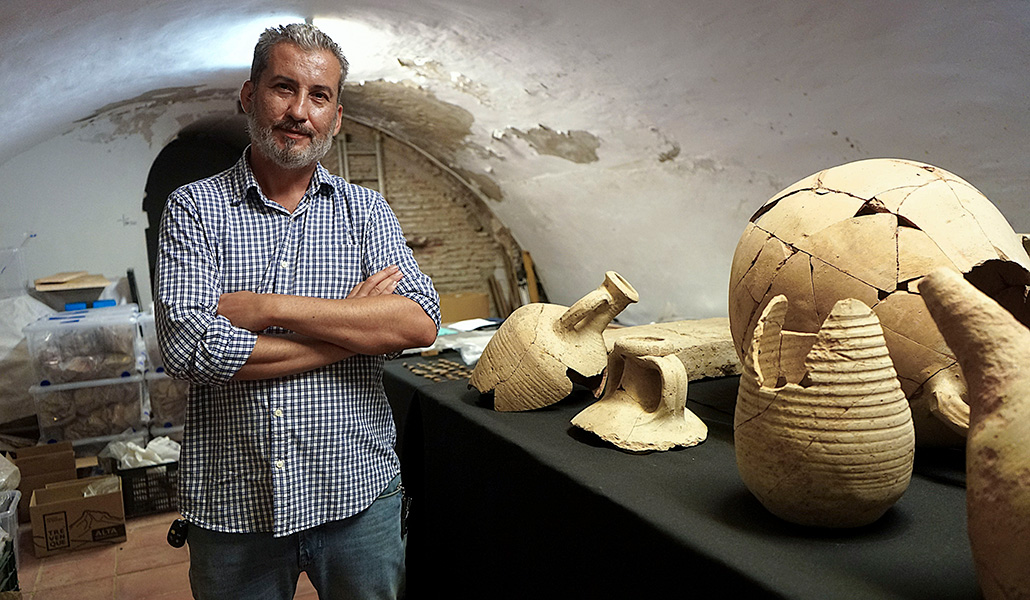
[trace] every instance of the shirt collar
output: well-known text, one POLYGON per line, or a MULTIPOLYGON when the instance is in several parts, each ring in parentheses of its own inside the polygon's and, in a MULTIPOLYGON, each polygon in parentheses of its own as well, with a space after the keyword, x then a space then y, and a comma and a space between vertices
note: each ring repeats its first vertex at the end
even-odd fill
MULTIPOLYGON (((248 198, 259 198, 259 192, 260 188, 249 162, 252 147, 248 146, 240 159, 233 168, 233 176, 236 192, 230 201, 233 206, 238 205, 248 198)), ((316 168, 308 188, 308 193, 315 198, 319 192, 331 193, 332 187, 330 182, 331 174, 320 163, 316 163, 316 168)))

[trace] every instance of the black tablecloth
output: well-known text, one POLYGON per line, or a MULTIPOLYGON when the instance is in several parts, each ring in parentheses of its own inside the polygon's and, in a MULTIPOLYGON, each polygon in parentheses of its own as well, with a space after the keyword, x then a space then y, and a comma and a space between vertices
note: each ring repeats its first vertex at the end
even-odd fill
POLYGON ((433 382, 410 371, 407 365, 438 360, 411 356, 388 363, 385 384, 395 410, 405 484, 412 498, 408 543, 409 599, 441 594, 449 598, 569 598, 698 594, 750 598, 862 599, 869 598, 968 599, 979 597, 966 531, 963 459, 960 450, 918 451, 916 474, 902 499, 875 524, 852 530, 820 530, 791 525, 769 514, 738 479, 732 442, 732 414, 738 379, 733 377, 690 383, 687 406, 709 425, 709 438, 697 447, 645 454, 626 453, 569 424, 571 419, 594 400, 583 388, 556 405, 531 412, 505 413, 493 411, 491 398, 468 388, 467 380, 433 382))

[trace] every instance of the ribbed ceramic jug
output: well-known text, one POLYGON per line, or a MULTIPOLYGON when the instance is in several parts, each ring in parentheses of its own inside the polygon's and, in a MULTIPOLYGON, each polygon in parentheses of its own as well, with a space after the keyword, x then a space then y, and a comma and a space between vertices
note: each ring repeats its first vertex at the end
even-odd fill
POLYGON ((788 521, 805 525, 828 527, 856 527, 876 521, 901 497, 910 482, 914 456, 914 431, 909 407, 894 371, 878 320, 867 306, 854 298, 838 301, 816 335, 782 330, 789 303, 779 295, 768 304, 757 325, 749 352, 745 356, 734 417, 734 438, 738 468, 744 483, 770 512, 788 521))

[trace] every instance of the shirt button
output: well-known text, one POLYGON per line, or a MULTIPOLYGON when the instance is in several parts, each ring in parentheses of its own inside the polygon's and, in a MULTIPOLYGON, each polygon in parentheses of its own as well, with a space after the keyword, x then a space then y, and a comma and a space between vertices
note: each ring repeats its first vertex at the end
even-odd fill
POLYGON ((280 262, 280 266, 283 268, 287 268, 289 265, 288 261, 284 260, 280 262))
POLYGON ((278 409, 278 408, 274 411, 274 415, 277 417, 281 417, 283 416, 283 412, 282 409, 278 409))
POLYGON ((281 459, 275 461, 275 467, 278 469, 283 469, 285 466, 285 461, 281 459))

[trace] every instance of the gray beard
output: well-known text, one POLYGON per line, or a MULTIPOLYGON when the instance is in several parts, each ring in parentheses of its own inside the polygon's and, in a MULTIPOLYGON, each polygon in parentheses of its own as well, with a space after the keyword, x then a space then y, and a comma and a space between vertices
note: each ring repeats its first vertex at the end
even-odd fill
POLYGON ((270 159, 278 166, 285 169, 296 169, 310 166, 322 159, 328 152, 331 147, 333 139, 331 135, 320 136, 315 135, 310 138, 311 142, 306 149, 300 150, 295 149, 296 142, 291 139, 287 139, 284 147, 280 147, 275 137, 275 125, 264 127, 257 126, 253 111, 248 116, 248 130, 250 134, 252 144, 264 155, 270 159))

